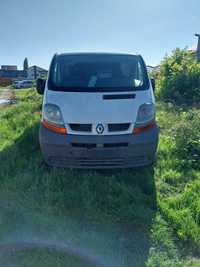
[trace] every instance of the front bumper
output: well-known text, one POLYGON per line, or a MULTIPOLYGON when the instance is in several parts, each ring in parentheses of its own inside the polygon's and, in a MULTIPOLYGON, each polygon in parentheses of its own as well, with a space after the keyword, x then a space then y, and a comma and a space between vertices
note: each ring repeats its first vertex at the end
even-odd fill
POLYGON ((42 153, 45 160, 48 165, 60 167, 79 168, 92 168, 96 169, 109 168, 123 168, 143 166, 152 164, 154 160, 158 142, 159 131, 157 126, 143 133, 137 134, 110 135, 105 136, 97 135, 99 136, 75 135, 69 134, 65 135, 56 133, 48 130, 41 123, 39 136, 42 153))

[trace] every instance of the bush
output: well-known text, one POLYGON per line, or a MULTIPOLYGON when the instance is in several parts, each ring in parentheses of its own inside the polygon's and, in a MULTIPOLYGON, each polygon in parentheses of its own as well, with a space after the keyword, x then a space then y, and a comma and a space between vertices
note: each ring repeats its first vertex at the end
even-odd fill
POLYGON ((189 105, 198 103, 200 100, 200 64, 196 60, 195 55, 185 50, 177 49, 173 51, 172 55, 168 57, 165 57, 160 66, 160 71, 158 75, 158 88, 157 93, 159 98, 165 101, 169 101, 178 104, 184 104, 189 105))
POLYGON ((200 163, 200 123, 199 125, 200 118, 200 114, 198 111, 192 110, 188 112, 183 112, 182 117, 182 118, 179 123, 178 123, 174 129, 175 145, 174 151, 176 156, 180 159, 179 163, 180 167, 188 168, 192 168, 199 169, 200 163))

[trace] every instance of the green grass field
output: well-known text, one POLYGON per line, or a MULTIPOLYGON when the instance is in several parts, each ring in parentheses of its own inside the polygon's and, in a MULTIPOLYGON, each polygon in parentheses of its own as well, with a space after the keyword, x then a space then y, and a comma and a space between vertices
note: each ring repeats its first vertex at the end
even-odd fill
POLYGON ((19 240, 42 235, 55 240, 63 240, 67 236, 70 241, 77 245, 88 247, 93 252, 103 256, 110 267, 116 259, 120 266, 129 266, 168 267, 195 267, 200 266, 200 172, 199 168, 200 134, 200 111, 192 108, 188 109, 162 103, 157 103, 157 116, 160 129, 160 139, 156 166, 130 170, 100 171, 84 171, 50 168, 43 163, 38 142, 38 131, 42 98, 33 89, 16 91, 18 103, 0 110, 0 240, 3 242, 15 239, 19 240))
POLYGON ((75 258, 71 256, 67 256, 63 253, 54 252, 42 249, 43 250, 33 249, 32 251, 26 252, 18 252, 14 254, 4 256, 1 262, 1 266, 5 266, 26 267, 70 267, 93 267, 91 266, 81 262, 75 258))

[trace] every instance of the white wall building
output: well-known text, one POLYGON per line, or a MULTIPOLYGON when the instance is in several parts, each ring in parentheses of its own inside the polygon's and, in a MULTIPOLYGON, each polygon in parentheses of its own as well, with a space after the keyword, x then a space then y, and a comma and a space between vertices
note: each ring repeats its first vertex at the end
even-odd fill
POLYGON ((46 77, 47 75, 47 70, 44 69, 40 67, 36 66, 32 66, 28 68, 26 72, 27 72, 27 79, 33 80, 38 78, 41 77, 46 77))

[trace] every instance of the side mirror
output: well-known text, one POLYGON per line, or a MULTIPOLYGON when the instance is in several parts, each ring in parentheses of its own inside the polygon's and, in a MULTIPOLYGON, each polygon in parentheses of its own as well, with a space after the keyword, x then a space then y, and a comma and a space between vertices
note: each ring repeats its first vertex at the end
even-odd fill
POLYGON ((154 91, 155 91, 156 83, 155 84, 155 79, 153 78, 151 78, 151 82, 153 90, 154 91))
POLYGON ((43 95, 44 94, 45 86, 46 81, 44 79, 38 78, 36 82, 36 89, 38 93, 39 94, 43 95))

